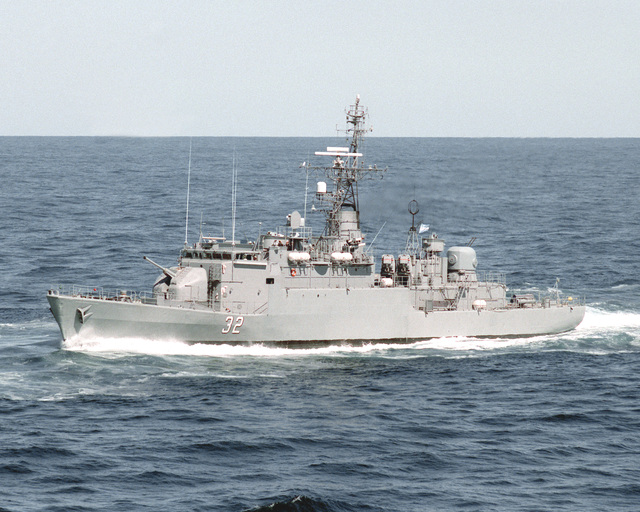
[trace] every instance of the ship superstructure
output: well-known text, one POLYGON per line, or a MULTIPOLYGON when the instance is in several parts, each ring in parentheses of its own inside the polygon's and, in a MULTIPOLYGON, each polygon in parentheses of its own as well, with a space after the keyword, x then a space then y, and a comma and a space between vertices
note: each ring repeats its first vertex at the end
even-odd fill
POLYGON ((361 231, 357 184, 362 180, 382 176, 386 169, 365 165, 361 151, 367 113, 358 99, 346 112, 348 145, 317 152, 315 156, 331 158, 326 166, 305 165, 307 172, 322 173, 329 182, 318 181, 315 198, 326 206, 324 230, 317 237, 297 210, 287 215, 286 225, 260 235, 257 241, 241 243, 232 238, 200 236, 199 241, 181 249, 177 267, 165 268, 153 262, 162 272, 154 284, 152 294, 106 293, 98 288, 51 289, 47 297, 65 340, 74 336, 135 337, 177 340, 193 343, 292 342, 411 340, 447 336, 525 336, 566 331, 578 326, 584 315, 584 304, 557 296, 536 300, 532 295, 508 296, 504 275, 477 273, 477 256, 471 245, 445 249, 444 240, 432 233, 425 237, 414 224, 419 205, 413 200, 408 208, 413 218, 405 249, 399 255, 383 254, 379 274, 361 231))

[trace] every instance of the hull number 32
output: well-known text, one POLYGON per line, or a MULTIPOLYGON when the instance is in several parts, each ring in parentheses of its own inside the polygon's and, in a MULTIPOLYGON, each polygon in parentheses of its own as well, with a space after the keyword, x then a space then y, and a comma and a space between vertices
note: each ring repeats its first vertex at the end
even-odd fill
POLYGON ((235 317, 231 316, 227 316, 225 320, 225 327, 221 330, 222 334, 226 334, 230 333, 235 334, 240 334, 240 328, 244 322, 244 317, 242 316, 235 317))

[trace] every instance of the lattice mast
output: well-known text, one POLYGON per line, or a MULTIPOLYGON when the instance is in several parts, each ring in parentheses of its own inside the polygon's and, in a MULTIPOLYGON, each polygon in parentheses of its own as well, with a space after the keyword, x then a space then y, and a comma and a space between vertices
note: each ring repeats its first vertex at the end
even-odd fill
POLYGON ((358 181, 364 178, 370 179, 377 176, 381 176, 387 169, 380 169, 375 166, 365 167, 362 152, 361 152, 365 133, 372 130, 364 125, 369 111, 360 105, 360 98, 358 94, 355 103, 346 110, 346 116, 347 128, 344 130, 349 147, 328 147, 326 151, 315 152, 316 156, 334 156, 333 164, 329 166, 308 167, 310 169, 323 172, 334 185, 333 191, 318 196, 320 200, 329 203, 329 207, 325 212, 327 219, 325 231, 325 236, 340 237, 341 211, 348 210, 359 212, 358 193, 358 181))

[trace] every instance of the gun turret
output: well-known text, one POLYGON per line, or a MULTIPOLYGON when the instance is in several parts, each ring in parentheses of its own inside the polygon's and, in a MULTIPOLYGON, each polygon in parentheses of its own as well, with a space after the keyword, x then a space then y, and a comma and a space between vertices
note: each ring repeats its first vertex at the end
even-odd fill
POLYGON ((173 271, 167 268, 163 267, 150 259, 149 257, 143 256, 143 259, 147 261, 161 270, 164 274, 172 279, 176 277, 176 273, 173 271))

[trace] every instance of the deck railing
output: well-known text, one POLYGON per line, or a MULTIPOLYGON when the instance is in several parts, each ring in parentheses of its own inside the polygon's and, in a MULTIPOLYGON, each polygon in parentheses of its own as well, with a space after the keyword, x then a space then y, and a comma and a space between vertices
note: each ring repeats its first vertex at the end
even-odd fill
POLYGON ((139 302, 145 304, 156 304, 156 299, 151 292, 147 292, 134 291, 126 290, 106 289, 102 287, 96 287, 77 285, 60 285, 49 290, 49 295, 62 295, 92 299, 113 300, 127 302, 139 302))
POLYGON ((490 271, 477 271, 476 273, 478 281, 482 282, 495 283, 499 284, 506 285, 506 274, 502 272, 490 271))

